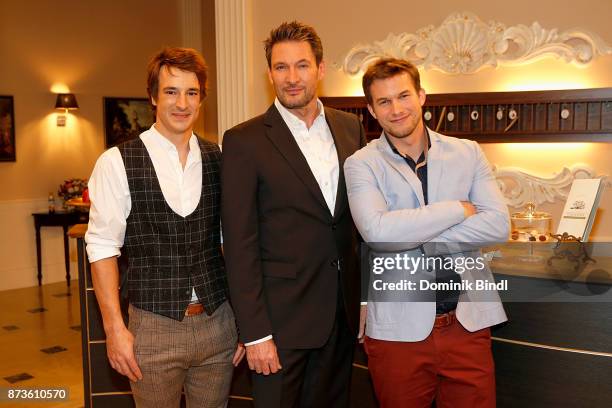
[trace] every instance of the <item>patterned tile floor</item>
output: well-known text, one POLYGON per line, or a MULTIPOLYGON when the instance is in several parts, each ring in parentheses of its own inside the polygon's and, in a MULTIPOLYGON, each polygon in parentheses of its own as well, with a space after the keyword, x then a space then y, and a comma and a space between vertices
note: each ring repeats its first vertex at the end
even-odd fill
POLYGON ((0 292, 0 387, 19 388, 48 388, 63 387, 69 389, 69 402, 18 403, 0 402, 0 408, 11 406, 33 408, 50 408, 59 407, 74 408, 83 406, 80 317, 78 290, 78 282, 73 279, 70 289, 62 282, 35 287, 5 291, 0 292))

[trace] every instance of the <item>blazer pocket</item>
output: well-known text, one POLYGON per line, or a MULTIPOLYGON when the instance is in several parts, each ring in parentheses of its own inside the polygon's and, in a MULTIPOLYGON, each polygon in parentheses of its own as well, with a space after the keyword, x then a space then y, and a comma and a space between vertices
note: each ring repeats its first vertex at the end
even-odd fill
POLYGON ((291 263, 282 262, 266 261, 262 261, 262 272, 265 277, 279 278, 290 279, 296 279, 297 273, 295 265, 291 263))

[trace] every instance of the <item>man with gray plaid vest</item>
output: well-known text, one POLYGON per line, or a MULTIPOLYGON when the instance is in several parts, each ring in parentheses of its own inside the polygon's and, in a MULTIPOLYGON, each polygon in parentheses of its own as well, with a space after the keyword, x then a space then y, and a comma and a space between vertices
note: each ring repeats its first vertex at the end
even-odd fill
POLYGON ((152 59, 148 67, 148 93, 156 115, 156 124, 136 138, 104 152, 98 160, 88 184, 92 203, 86 237, 88 257, 91 263, 93 284, 102 315, 109 361, 113 368, 130 379, 135 402, 138 407, 178 407, 183 389, 188 406, 209 407, 224 407, 227 402, 233 369, 244 355, 244 348, 238 344, 234 315, 227 299, 228 288, 220 241, 220 183, 219 178, 220 150, 216 144, 201 140, 192 132, 201 103, 206 93, 206 67, 203 57, 194 50, 183 48, 165 48, 152 59), (128 259, 127 287, 129 303, 129 326, 125 326, 120 310, 118 257, 122 247, 128 259))

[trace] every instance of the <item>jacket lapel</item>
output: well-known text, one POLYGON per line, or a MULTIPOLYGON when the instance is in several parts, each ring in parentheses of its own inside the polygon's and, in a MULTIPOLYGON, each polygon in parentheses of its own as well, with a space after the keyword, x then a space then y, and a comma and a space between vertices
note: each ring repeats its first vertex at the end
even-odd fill
POLYGON ((339 170, 335 205, 333 217, 337 218, 347 209, 348 200, 346 190, 346 186, 343 169, 343 165, 351 150, 351 147, 349 143, 350 139, 346 134, 347 131, 345 127, 339 122, 335 112, 331 109, 325 108, 325 117, 333 137, 338 158, 339 170))
MULTIPOLYGON (((393 152, 383 132, 377 141, 377 147, 382 153, 383 158, 409 183, 416 195, 421 206, 425 206, 421 182, 403 158, 393 152)), ((429 161, 428 163, 428 173, 429 171, 429 161)))
POLYGON ((274 105, 272 105, 265 114, 264 121, 266 128, 266 135, 271 142, 277 149, 285 159, 296 175, 311 193, 316 201, 329 213, 329 209, 317 182, 306 160, 284 120, 274 105))

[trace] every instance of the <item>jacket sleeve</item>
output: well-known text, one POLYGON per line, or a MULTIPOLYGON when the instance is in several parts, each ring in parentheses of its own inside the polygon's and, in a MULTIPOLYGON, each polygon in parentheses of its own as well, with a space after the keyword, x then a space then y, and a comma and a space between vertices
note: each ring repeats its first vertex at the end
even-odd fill
POLYGON ((438 242, 471 244, 476 243, 495 243, 507 241, 510 227, 508 209, 491 169, 490 165, 477 142, 473 142, 475 171, 469 194, 469 201, 477 208, 477 213, 462 222, 447 229, 437 236, 433 237, 431 241, 438 242))
POLYGON ((239 131, 231 129, 225 133, 223 140, 221 175, 222 195, 222 222, 224 241, 224 251, 230 294, 240 332, 240 340, 244 343, 252 342, 272 334, 272 329, 265 302, 263 288, 263 281, 259 251, 258 228, 258 214, 257 195, 258 175, 247 143, 250 138, 243 130, 239 131))
POLYGON ((364 240, 369 243, 410 243, 419 244, 430 240, 439 235, 444 231, 464 220, 464 212, 463 207, 459 201, 447 201, 430 204, 420 208, 391 210, 389 209, 375 173, 382 170, 374 168, 364 157, 366 152, 362 150, 347 159, 344 166, 349 203, 354 222, 364 240))

